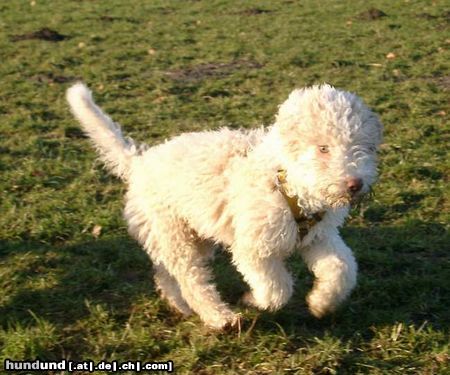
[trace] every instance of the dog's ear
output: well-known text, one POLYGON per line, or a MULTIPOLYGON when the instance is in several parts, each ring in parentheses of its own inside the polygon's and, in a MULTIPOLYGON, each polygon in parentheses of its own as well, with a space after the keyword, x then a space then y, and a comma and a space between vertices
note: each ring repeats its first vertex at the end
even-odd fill
POLYGON ((301 149, 300 145, 302 138, 302 133, 304 130, 302 127, 302 104, 304 100, 305 89, 297 89, 291 92, 287 100, 279 106, 279 110, 276 116, 275 126, 278 131, 279 139, 287 156, 289 156, 295 159, 299 150, 301 149))
POLYGON ((373 122, 375 129, 376 127, 378 137, 377 138, 378 142, 376 146, 377 146, 378 149, 380 145, 383 141, 383 126, 380 120, 378 115, 374 114, 374 117, 373 122))
POLYGON ((297 89, 292 91, 289 96, 287 100, 279 106, 279 110, 276 116, 276 124, 282 125, 283 123, 290 122, 295 116, 299 114, 299 110, 301 105, 301 101, 304 94, 304 89, 297 89))
POLYGON ((371 144, 372 142, 375 146, 377 150, 378 149, 383 140, 383 126, 378 115, 371 110, 366 107, 366 110, 363 112, 362 121, 364 125, 366 136, 370 141, 371 144))

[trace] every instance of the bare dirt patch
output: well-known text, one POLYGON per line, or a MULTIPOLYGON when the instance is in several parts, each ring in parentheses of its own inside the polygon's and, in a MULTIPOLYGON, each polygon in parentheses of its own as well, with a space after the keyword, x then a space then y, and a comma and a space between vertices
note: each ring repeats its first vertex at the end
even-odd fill
POLYGON ((239 12, 236 12, 236 14, 244 15, 248 16, 252 16, 257 15, 269 13, 274 12, 271 10, 259 8, 250 8, 239 12))
POLYGON ((450 75, 445 76, 441 77, 440 77, 436 79, 436 84, 440 87, 445 91, 450 91, 450 75))
POLYGON ((204 79, 210 77, 224 77, 239 69, 260 69, 263 65, 255 61, 241 60, 237 60, 226 63, 207 63, 166 72, 167 75, 171 78, 178 81, 192 81, 204 79))
POLYGON ((387 14, 381 10, 373 7, 361 13, 356 17, 361 20, 371 21, 380 19, 387 16, 387 14))
POLYGON ((14 42, 26 40, 42 40, 54 42, 58 42, 70 38, 69 36, 61 34, 59 32, 49 28, 43 28, 39 30, 34 32, 32 32, 23 34, 19 34, 11 36, 10 40, 14 42))
POLYGON ((62 84, 67 82, 71 82, 76 80, 76 78, 72 76, 67 76, 55 74, 52 72, 45 72, 47 73, 43 73, 35 75, 32 78, 38 82, 41 83, 54 84, 52 83, 62 84))

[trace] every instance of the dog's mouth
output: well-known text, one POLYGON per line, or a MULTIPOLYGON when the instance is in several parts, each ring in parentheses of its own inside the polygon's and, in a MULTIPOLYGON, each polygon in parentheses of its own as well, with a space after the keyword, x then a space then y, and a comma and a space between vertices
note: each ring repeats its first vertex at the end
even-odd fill
POLYGON ((328 200, 329 203, 332 208, 341 208, 350 205, 352 205, 353 198, 347 195, 342 195, 344 196, 335 197, 332 199, 328 200))
POLYGON ((372 191, 370 188, 369 191, 360 191, 355 194, 350 194, 346 192, 339 194, 329 194, 325 195, 325 199, 328 204, 333 208, 340 208, 348 206, 356 207, 360 205, 364 201, 372 196, 372 191))
POLYGON ((368 201, 371 200, 374 195, 372 188, 371 189, 370 185, 366 191, 362 191, 360 192, 351 199, 350 203, 352 207, 358 207, 363 203, 368 201))

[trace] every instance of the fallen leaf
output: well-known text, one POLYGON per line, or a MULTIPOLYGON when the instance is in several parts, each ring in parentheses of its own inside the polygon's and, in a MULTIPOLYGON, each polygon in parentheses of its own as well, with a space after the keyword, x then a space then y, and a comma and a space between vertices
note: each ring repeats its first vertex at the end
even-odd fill
POLYGON ((92 230, 92 235, 96 238, 98 238, 100 236, 102 229, 103 228, 99 225, 94 225, 93 229, 92 230))
POLYGON ((391 60, 396 58, 396 56, 393 52, 389 52, 386 56, 386 58, 391 60))

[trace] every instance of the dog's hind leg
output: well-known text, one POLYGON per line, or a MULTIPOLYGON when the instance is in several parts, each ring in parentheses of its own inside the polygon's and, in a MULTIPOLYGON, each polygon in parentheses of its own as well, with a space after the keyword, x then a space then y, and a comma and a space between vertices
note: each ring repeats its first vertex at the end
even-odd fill
POLYGON ((212 281, 212 274, 207 264, 211 253, 205 249, 205 242, 200 240, 184 221, 173 218, 165 220, 160 216, 154 224, 158 229, 157 237, 159 252, 152 256, 154 263, 163 265, 172 278, 177 282, 182 298, 193 311, 197 313, 204 322, 209 326, 216 329, 221 329, 238 324, 239 315, 233 313, 226 303, 222 302, 221 298, 212 281))
POLYGON ((155 282, 157 288, 160 292, 162 298, 166 299, 168 303, 178 311, 185 316, 188 316, 192 314, 192 311, 186 302, 183 298, 178 284, 175 278, 171 276, 163 264, 154 265, 154 270, 155 272, 154 276, 155 282))

